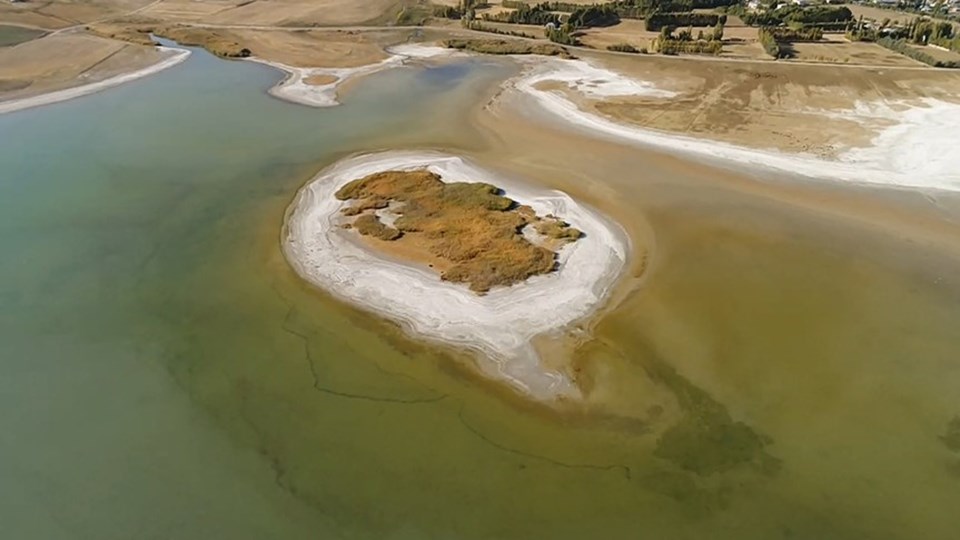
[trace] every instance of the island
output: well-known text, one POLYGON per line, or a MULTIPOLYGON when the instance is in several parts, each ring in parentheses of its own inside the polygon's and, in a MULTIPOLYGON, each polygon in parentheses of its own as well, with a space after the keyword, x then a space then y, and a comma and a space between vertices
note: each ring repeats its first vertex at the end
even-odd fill
POLYGON ((413 335, 453 347, 477 351, 476 365, 485 375, 508 383, 537 400, 577 399, 581 393, 569 372, 542 361, 532 341, 539 335, 575 332, 605 304, 626 265, 631 241, 619 225, 569 195, 483 168, 464 157, 429 151, 391 151, 345 158, 320 172, 300 190, 289 208, 282 235, 285 256, 300 277, 336 297, 391 320, 413 335))

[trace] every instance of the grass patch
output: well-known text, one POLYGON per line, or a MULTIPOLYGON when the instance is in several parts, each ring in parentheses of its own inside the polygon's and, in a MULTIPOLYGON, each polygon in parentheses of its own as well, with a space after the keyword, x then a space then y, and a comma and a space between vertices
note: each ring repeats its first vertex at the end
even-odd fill
POLYGON ((607 46, 607 50, 617 52, 623 52, 627 53, 638 54, 642 52, 646 52, 639 49, 628 43, 618 43, 607 46))
POLYGON ((442 280, 469 284, 470 289, 481 294, 496 286, 509 286, 535 275, 549 273, 556 268, 556 252, 543 246, 536 245, 525 238, 522 231, 529 225, 555 243, 563 244, 574 241, 582 236, 581 232, 553 216, 538 217, 530 207, 522 206, 502 195, 500 189, 488 183, 444 183, 439 175, 423 170, 382 172, 349 182, 334 194, 340 200, 353 202, 342 211, 345 216, 358 216, 349 226, 363 234, 390 241, 405 237, 421 246, 434 257, 451 264, 441 275, 442 280), (395 202, 397 217, 392 228, 383 224, 373 211, 395 202))
POLYGON ((149 34, 149 29, 128 25, 100 24, 94 24, 86 27, 87 31, 96 36, 127 42, 139 45, 150 46, 155 46, 149 34))

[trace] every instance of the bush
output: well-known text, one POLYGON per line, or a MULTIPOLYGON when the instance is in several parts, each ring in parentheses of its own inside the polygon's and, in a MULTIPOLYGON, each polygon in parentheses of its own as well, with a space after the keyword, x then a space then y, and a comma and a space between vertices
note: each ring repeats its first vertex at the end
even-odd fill
POLYGON ((601 6, 597 5, 591 6, 584 8, 582 7, 572 12, 567 23, 574 28, 602 27, 615 25, 620 22, 620 18, 615 9, 609 3, 601 6))
POLYGON ((567 29, 561 28, 557 29, 545 29, 545 36, 552 42, 573 46, 579 45, 579 41, 576 36, 572 35, 567 29))
POLYGON ((635 53, 635 54, 641 52, 635 47, 627 43, 617 43, 607 47, 607 50, 616 52, 635 53))
POLYGON ((503 12, 493 15, 486 14, 483 16, 484 20, 514 24, 544 25, 551 23, 558 25, 560 22, 560 17, 551 10, 549 4, 545 3, 533 5, 522 3, 513 11, 507 12, 503 12))
POLYGON ((433 6, 433 15, 434 17, 451 19, 458 20, 462 18, 463 14, 458 8, 450 6, 433 6))
POLYGON ((817 27, 809 27, 796 29, 784 27, 767 28, 767 30, 771 32, 774 38, 778 41, 817 41, 823 38, 823 30, 817 27))
POLYGON ((786 56, 779 43, 770 29, 764 27, 759 30, 758 34, 759 40, 765 51, 771 56, 776 59, 782 58, 786 56))

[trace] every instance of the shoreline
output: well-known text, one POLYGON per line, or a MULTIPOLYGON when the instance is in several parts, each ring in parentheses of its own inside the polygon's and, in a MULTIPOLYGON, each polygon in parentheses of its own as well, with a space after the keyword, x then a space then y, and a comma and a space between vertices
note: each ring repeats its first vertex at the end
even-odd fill
POLYGON ((156 48, 169 56, 153 64, 139 70, 114 76, 101 81, 64 89, 29 97, 0 102, 0 114, 9 113, 31 108, 44 106, 66 101, 96 93, 117 86, 154 74, 179 64, 188 58, 192 51, 186 49, 162 46, 156 48))
POLYGON ((770 169, 817 179, 841 180, 860 184, 926 190, 960 191, 960 159, 956 158, 949 138, 938 135, 960 122, 960 105, 928 98, 921 101, 928 107, 912 106, 890 118, 897 123, 876 133, 870 147, 847 149, 835 160, 827 160, 807 154, 792 154, 743 146, 630 125, 584 109, 559 92, 536 88, 539 83, 561 83, 587 97, 604 97, 642 94, 651 97, 669 98, 674 93, 658 89, 654 84, 632 78, 583 60, 550 59, 546 62, 528 63, 524 73, 505 83, 505 87, 533 99, 545 112, 569 125, 620 140, 691 156, 703 156, 723 162, 742 164, 759 169, 770 169))
POLYGON ((285 257, 299 276, 339 299, 399 323, 408 333, 439 343, 480 352, 475 362, 483 374, 506 383, 540 401, 580 398, 580 391, 567 374, 544 366, 530 340, 536 336, 559 331, 594 315, 608 300, 627 263, 631 243, 625 232, 608 218, 580 204, 562 192, 524 185, 487 171, 465 159, 453 155, 429 151, 395 151, 349 157, 320 172, 301 188, 288 209, 281 240, 285 257), (346 182, 377 172, 387 170, 409 170, 425 167, 441 175, 444 181, 485 181, 501 187, 509 198, 533 207, 539 214, 553 213, 585 232, 585 236, 558 251, 558 270, 510 287, 498 287, 481 297, 462 284, 443 282, 435 272, 397 262, 354 241, 335 222, 343 203, 332 196, 346 182))
POLYGON ((390 56, 380 62, 349 68, 301 67, 292 66, 258 57, 250 57, 246 60, 273 67, 285 73, 285 77, 267 91, 271 96, 286 101, 307 106, 320 108, 340 105, 338 88, 349 80, 376 73, 389 68, 403 66, 408 60, 433 58, 440 56, 452 56, 455 52, 439 47, 416 44, 405 44, 384 49, 390 56), (303 81, 314 76, 328 76, 336 78, 332 82, 320 85, 312 85, 303 81))

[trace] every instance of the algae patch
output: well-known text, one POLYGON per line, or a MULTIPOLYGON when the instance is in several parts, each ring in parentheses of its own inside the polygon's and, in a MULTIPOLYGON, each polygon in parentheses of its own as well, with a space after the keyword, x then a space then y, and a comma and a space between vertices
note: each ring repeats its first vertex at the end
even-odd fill
POLYGON ((648 369, 653 377, 659 380, 672 390, 684 414, 683 418, 662 433, 657 442, 654 454, 673 463, 683 469, 701 476, 727 471, 743 465, 755 467, 762 474, 776 474, 782 463, 766 452, 766 447, 773 442, 769 437, 758 432, 744 422, 734 420, 725 406, 715 400, 707 393, 677 373, 675 369, 659 362, 650 362, 648 369))
POLYGON ((956 415, 950 420, 947 425, 945 434, 939 437, 948 449, 954 452, 960 452, 960 415, 956 415))

